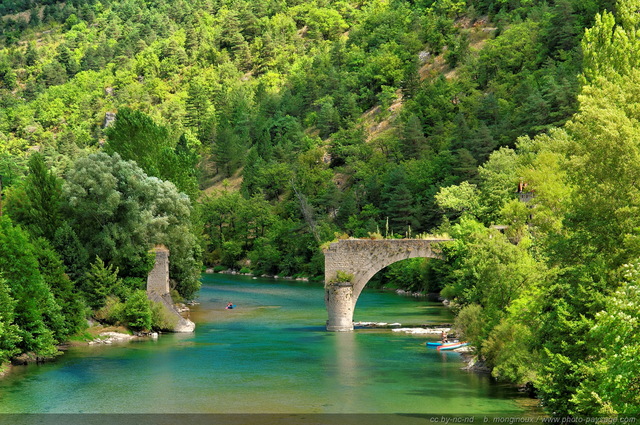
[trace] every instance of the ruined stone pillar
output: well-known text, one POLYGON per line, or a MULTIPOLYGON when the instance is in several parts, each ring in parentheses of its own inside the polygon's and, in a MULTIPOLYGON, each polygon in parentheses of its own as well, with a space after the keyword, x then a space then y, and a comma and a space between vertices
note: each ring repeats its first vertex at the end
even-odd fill
POLYGON ((195 324, 181 315, 175 307, 170 292, 169 259, 169 251, 164 245, 158 245, 153 250, 155 253, 155 264, 148 276, 147 283, 147 298, 156 303, 161 304, 167 316, 171 318, 171 326, 168 330, 175 332, 193 332, 195 328, 195 324))
POLYGON ((353 331, 353 285, 348 282, 338 282, 325 285, 325 301, 328 313, 327 328, 328 331, 353 331))
POLYGON ((158 245, 153 250, 155 254, 155 264, 148 276, 147 283, 147 293, 149 294, 153 293, 162 296, 170 293, 169 268, 169 251, 164 245, 158 245))

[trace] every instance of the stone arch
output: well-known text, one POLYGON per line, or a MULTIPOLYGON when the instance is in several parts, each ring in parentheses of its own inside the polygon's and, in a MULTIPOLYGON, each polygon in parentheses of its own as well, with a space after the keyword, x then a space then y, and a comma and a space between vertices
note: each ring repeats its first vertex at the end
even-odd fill
POLYGON ((439 250, 433 245, 451 239, 393 239, 377 240, 349 239, 332 243, 325 253, 325 300, 328 312, 327 331, 353 331, 353 314, 359 296, 368 282, 376 273, 389 265, 402 260, 412 258, 440 258, 439 250), (342 282, 338 277, 338 272, 352 277, 348 282, 342 282))

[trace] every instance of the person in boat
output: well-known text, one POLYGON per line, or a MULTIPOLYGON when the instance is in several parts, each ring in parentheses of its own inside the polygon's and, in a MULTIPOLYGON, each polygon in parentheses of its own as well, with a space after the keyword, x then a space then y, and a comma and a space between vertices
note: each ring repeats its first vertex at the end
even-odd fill
POLYGON ((233 309, 235 306, 230 302, 228 302, 226 308, 227 309, 233 309))
POLYGON ((446 343, 448 343, 448 339, 446 331, 442 331, 441 336, 441 340, 443 344, 446 343))

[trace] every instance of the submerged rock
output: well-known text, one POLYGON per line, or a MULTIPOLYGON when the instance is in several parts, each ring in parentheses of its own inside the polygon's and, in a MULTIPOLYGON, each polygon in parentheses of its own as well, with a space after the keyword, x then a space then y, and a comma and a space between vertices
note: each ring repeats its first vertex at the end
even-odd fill
POLYGON ((11 359, 11 364, 15 366, 25 365, 34 363, 39 364, 54 360, 55 356, 46 357, 38 356, 34 353, 23 353, 11 359))
POLYGON ((402 332, 412 334, 440 334, 444 331, 445 332, 450 332, 450 328, 398 328, 393 330, 393 332, 402 332))

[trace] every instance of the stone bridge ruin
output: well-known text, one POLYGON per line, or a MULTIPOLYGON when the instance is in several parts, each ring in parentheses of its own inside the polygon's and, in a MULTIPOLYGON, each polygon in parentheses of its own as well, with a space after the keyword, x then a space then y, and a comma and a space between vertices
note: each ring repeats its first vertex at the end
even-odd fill
POLYGON ((331 244, 325 251, 325 300, 328 312, 327 331, 353 331, 353 313, 359 296, 368 281, 379 271, 391 264, 408 258, 441 258, 436 244, 452 239, 391 239, 377 240, 355 239, 345 239, 331 244))
POLYGON ((147 296, 150 300, 161 304, 166 316, 171 318, 173 329, 169 329, 174 332, 193 332, 195 328, 195 324, 189 320, 184 318, 176 309, 170 293, 169 258, 169 251, 164 245, 158 245, 153 250, 155 257, 155 263, 154 267, 149 274, 147 280, 147 296))

